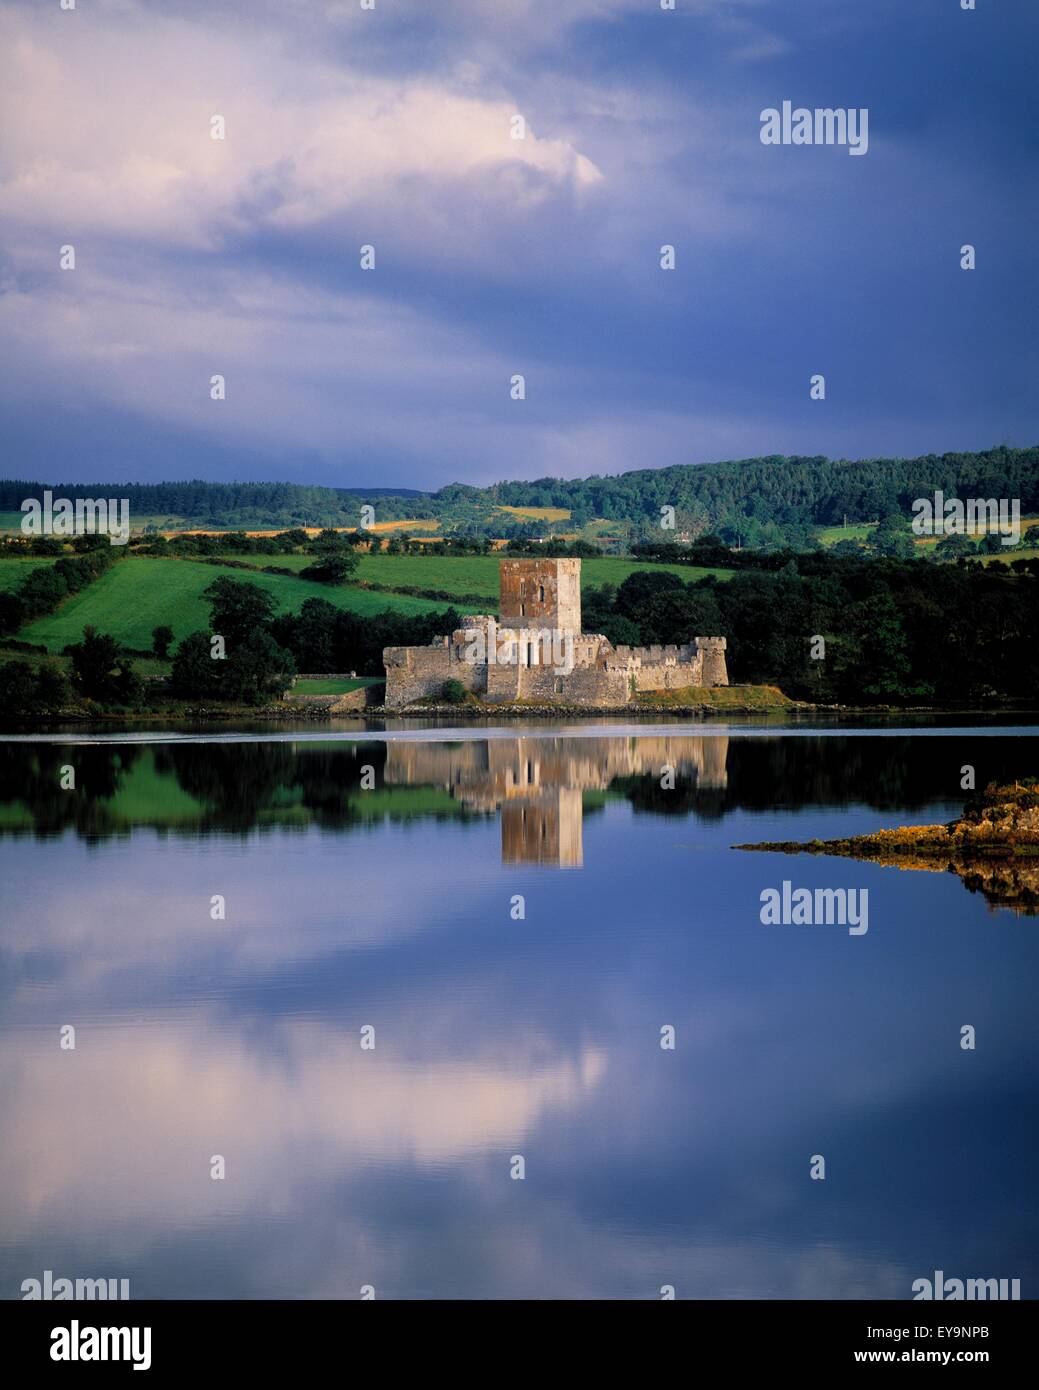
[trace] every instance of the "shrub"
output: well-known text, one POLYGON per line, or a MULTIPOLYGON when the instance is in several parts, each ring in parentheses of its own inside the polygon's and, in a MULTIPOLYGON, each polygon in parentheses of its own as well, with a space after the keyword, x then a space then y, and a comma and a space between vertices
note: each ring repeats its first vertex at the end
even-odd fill
POLYGON ((69 705, 71 701, 71 694, 67 680, 61 670, 45 665, 35 669, 26 662, 18 660, 0 664, 0 706, 6 714, 30 714, 55 712, 69 705))
POLYGON ((443 683, 440 694, 442 700, 449 704, 460 704, 465 702, 468 696, 467 690, 459 680, 452 678, 443 683))
POLYGON ((302 570, 299 577, 332 585, 338 585, 344 582, 357 567, 358 561, 357 555, 350 551, 327 553, 320 561, 302 570))
POLYGON ((210 636, 204 632, 193 633, 181 641, 174 656, 171 671, 171 687, 175 694, 192 699, 216 699, 254 706, 261 704, 268 699, 280 698, 290 686, 296 669, 292 654, 279 645, 267 631, 259 627, 240 642, 229 646, 226 658, 213 658, 210 636))
POLYGON ((282 697, 291 685, 296 669, 292 655, 278 644, 266 630, 257 629, 231 653, 226 663, 225 683, 229 699, 250 705, 259 705, 266 700, 282 697))
POLYGON ((65 653, 71 658, 73 670, 73 684, 80 695, 107 705, 127 706, 139 703, 143 687, 125 651, 116 639, 108 635, 97 633, 93 627, 86 626, 82 642, 66 646, 65 653))
POLYGON ((222 663, 212 658, 210 636, 207 632, 197 631, 180 640, 173 658, 170 677, 170 687, 175 694, 193 699, 218 697, 220 692, 220 668, 222 663))

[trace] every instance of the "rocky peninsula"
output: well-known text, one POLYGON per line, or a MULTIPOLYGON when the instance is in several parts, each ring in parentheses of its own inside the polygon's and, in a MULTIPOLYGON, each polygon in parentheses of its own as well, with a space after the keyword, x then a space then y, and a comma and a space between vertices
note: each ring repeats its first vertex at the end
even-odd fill
POLYGON ((981 892, 990 903, 1027 915, 1039 915, 1039 780, 1030 778, 1006 785, 990 784, 965 804, 961 818, 947 824, 898 827, 844 839, 797 842, 767 842, 737 845, 735 849, 826 855, 862 860, 900 869, 954 873, 971 892, 981 892))

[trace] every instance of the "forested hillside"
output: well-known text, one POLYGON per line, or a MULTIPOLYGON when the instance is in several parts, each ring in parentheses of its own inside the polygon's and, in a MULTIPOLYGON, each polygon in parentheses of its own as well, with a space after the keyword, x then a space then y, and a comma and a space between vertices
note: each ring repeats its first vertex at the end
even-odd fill
POLYGON ((985 452, 929 455, 914 459, 830 460, 820 457, 774 457, 635 471, 613 476, 504 482, 483 489, 455 483, 429 494, 357 488, 341 489, 285 483, 209 483, 198 480, 155 484, 98 483, 85 485, 0 480, 0 512, 15 513, 25 497, 38 496, 50 485, 56 497, 127 497, 137 525, 145 519, 157 527, 167 518, 198 527, 356 526, 361 504, 370 502, 380 523, 404 518, 425 520, 438 535, 473 534, 514 536, 573 533, 596 521, 610 522, 630 540, 658 534, 662 506, 675 508, 675 532, 695 536, 712 531, 731 545, 802 545, 818 527, 871 521, 895 511, 908 517, 913 500, 941 490, 947 497, 1020 499, 1022 515, 1039 512, 1039 447, 1017 449, 1002 446, 985 452), (552 509, 554 516, 518 515, 505 509, 552 509))
POLYGON ((753 524, 821 526, 874 520, 894 510, 908 515, 913 500, 940 490, 950 497, 1020 498, 1022 514, 1039 506, 1039 448, 1013 449, 1002 447, 981 453, 932 454, 911 460, 883 459, 852 462, 820 458, 776 457, 661 469, 645 469, 616 476, 567 481, 546 480, 504 483, 487 491, 492 499, 506 505, 568 507, 574 523, 591 516, 656 524, 661 506, 674 506, 679 513, 679 530, 683 511, 694 532, 713 531, 732 541, 753 524))

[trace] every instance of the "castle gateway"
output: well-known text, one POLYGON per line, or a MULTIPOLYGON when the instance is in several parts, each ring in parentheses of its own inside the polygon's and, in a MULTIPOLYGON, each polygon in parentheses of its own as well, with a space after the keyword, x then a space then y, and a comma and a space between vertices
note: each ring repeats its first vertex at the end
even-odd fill
POLYGON ((463 627, 422 647, 385 647, 386 705, 400 707, 440 693, 445 681, 455 680, 487 702, 505 703, 519 700, 587 706, 624 706, 644 692, 693 687, 728 685, 724 637, 696 637, 686 644, 642 647, 615 646, 604 636, 581 632, 580 559, 519 559, 500 562, 500 616, 468 616, 463 627))

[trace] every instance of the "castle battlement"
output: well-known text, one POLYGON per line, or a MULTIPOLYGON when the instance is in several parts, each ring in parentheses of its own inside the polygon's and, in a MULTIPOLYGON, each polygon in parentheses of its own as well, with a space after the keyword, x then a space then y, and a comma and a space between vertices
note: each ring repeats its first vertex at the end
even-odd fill
POLYGON ((645 647, 613 646, 604 635, 581 633, 580 559, 501 560, 501 616, 471 615, 452 634, 434 638, 427 646, 384 648, 387 705, 401 707, 422 698, 437 695, 446 681, 455 680, 488 701, 505 703, 520 700, 550 703, 622 707, 641 692, 728 684, 724 637, 697 637, 687 644, 656 644, 645 647))

